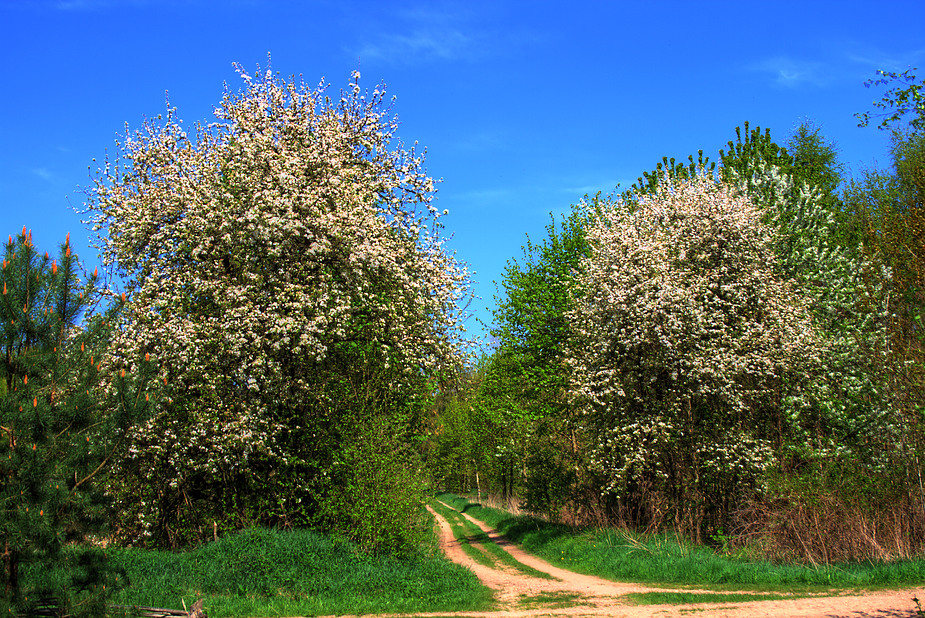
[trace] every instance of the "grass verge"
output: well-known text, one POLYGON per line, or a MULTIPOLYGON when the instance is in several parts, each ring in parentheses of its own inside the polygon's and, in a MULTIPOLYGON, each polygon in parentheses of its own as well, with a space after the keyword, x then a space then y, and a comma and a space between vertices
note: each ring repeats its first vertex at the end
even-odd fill
POLYGON ((492 592, 480 584, 471 571, 450 562, 437 553, 422 553, 404 558, 365 554, 352 544, 306 530, 286 532, 262 529, 253 529, 228 536, 191 551, 176 552, 135 549, 111 549, 107 551, 111 565, 124 571, 120 578, 126 585, 111 598, 112 604, 162 607, 179 609, 202 598, 210 618, 229 616, 291 616, 468 611, 480 611, 490 608, 493 602, 492 592))
POLYGON ((888 563, 863 562, 814 566, 794 564, 780 564, 720 555, 707 547, 695 545, 670 534, 643 535, 617 529, 580 529, 525 516, 515 516, 500 510, 480 506, 453 494, 442 494, 437 498, 495 528, 527 551, 564 568, 613 580, 643 583, 655 585, 696 586, 720 590, 738 589, 791 592, 820 592, 832 589, 875 589, 919 586, 925 579, 925 560, 911 560, 888 563))
POLYGON ((629 604, 636 605, 682 605, 708 603, 725 603, 755 601, 790 600, 811 596, 806 594, 771 594, 715 593, 671 592, 648 592, 646 593, 632 593, 620 596, 629 604))
POLYGON ((582 600, 582 595, 576 593, 560 592, 546 592, 535 595, 520 595, 518 602, 519 607, 525 609, 536 609, 541 608, 545 609, 554 608, 571 607, 582 600))

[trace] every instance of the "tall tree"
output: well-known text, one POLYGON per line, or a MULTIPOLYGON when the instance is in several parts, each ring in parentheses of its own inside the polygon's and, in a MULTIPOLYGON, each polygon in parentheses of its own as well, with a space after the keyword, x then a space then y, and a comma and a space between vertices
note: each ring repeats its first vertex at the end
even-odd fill
POLYGON ((506 494, 512 492, 515 478, 521 479, 527 507, 538 512, 554 513, 563 502, 568 500, 571 486, 562 473, 577 454, 575 441, 570 438, 575 430, 570 426, 567 399, 567 372, 562 363, 563 344, 568 335, 567 313, 571 307, 570 289, 578 268, 589 249, 585 237, 585 228, 602 199, 598 195, 577 206, 561 221, 552 220, 546 228, 546 237, 539 243, 527 240, 522 261, 509 260, 504 273, 492 333, 498 340, 498 346, 488 362, 475 405, 495 410, 498 426, 504 428, 505 442, 498 447, 506 494))
POLYGON ((882 118, 878 128, 891 131, 892 169, 869 171, 850 183, 845 192, 846 207, 859 231, 865 255, 872 265, 867 277, 870 298, 876 298, 884 304, 882 323, 886 331, 884 346, 870 350, 870 356, 881 369, 885 396, 893 413, 892 425, 896 428, 898 448, 893 456, 897 468, 905 472, 896 485, 905 489, 915 511, 920 513, 925 496, 921 489, 922 465, 925 448, 921 411, 925 406, 925 338, 922 334, 922 321, 925 314, 925 113, 923 84, 911 70, 898 74, 879 70, 880 79, 867 81, 866 86, 894 84, 874 106, 882 112, 857 114, 861 126, 867 126, 873 117, 882 118))
MULTIPOLYGON (((188 135, 171 109, 164 120, 149 122, 121 145, 121 159, 101 172, 88 205, 99 231, 104 261, 126 281, 128 297, 124 335, 117 344, 124 353, 147 351, 164 369, 171 395, 148 426, 135 435, 136 459, 125 463, 128 497, 138 490, 150 498, 136 513, 134 531, 154 541, 173 544, 202 538, 215 521, 222 529, 256 523, 332 526, 374 547, 378 540, 327 499, 343 506, 337 482, 355 487, 374 477, 342 463, 357 453, 376 451, 375 440, 404 433, 433 390, 431 380, 442 381, 458 362, 469 273, 445 248, 431 179, 426 175, 421 154, 395 143, 396 121, 386 103, 384 88, 363 92, 357 72, 347 90, 332 101, 324 84, 313 90, 297 79, 284 80, 266 70, 254 78, 238 68, 246 87, 238 94, 228 89, 216 114, 218 122, 188 135), (154 468, 163 476, 152 486, 147 470, 154 468)), ((406 455, 383 443, 380 449, 397 472, 412 465, 406 455)), ((396 504, 409 519, 419 523, 419 508, 396 504)))
POLYGON ((817 189, 826 196, 826 200, 830 202, 834 199, 842 180, 843 166, 839 161, 835 144, 826 140, 820 128, 810 121, 804 121, 797 126, 786 142, 786 149, 791 158, 789 167, 785 167, 784 171, 790 173, 797 184, 806 184, 817 189))
MULTIPOLYGON (((500 353, 509 356, 516 366, 522 395, 518 398, 523 404, 536 409, 538 414, 543 415, 556 410, 564 382, 560 365, 561 343, 567 330, 566 314, 570 303, 568 289, 581 260, 587 253, 588 247, 584 237, 584 227, 587 214, 584 209, 575 208, 569 216, 558 223, 553 220, 546 228, 547 236, 538 244, 527 239, 522 263, 512 260, 506 266, 501 283, 504 292, 496 298, 498 308, 494 311, 495 325, 491 332, 498 340, 500 353)), ((590 211, 599 200, 597 196, 591 202, 590 211)))

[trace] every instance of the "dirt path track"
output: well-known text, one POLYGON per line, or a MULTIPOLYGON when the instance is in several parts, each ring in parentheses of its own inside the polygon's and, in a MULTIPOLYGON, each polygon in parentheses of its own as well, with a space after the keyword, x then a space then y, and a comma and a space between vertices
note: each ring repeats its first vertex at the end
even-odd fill
MULTIPOLYGON (((476 563, 463 550, 460 542, 455 539, 449 523, 437 513, 431 510, 440 528, 440 545, 449 559, 469 568, 487 586, 495 591, 501 609, 489 612, 421 613, 413 616, 440 617, 507 618, 561 616, 604 616, 641 618, 683 616, 704 618, 917 618, 912 597, 925 598, 925 587, 906 590, 877 592, 855 596, 815 597, 790 600, 747 601, 717 604, 667 605, 629 605, 621 596, 630 593, 661 591, 666 589, 612 581, 567 571, 529 554, 513 545, 501 535, 481 522, 463 514, 468 519, 477 525, 496 543, 521 563, 550 575, 556 579, 531 577, 509 568, 492 568, 476 563), (557 606, 554 600, 557 595, 578 595, 565 606, 557 606), (543 596, 553 601, 525 604, 523 600, 543 596)), ((698 592, 685 588, 683 592, 698 592)))

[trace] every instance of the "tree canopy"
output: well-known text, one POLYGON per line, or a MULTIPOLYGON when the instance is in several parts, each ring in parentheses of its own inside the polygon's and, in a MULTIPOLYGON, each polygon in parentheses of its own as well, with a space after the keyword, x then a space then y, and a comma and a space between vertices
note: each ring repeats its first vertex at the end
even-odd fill
POLYGON ((397 121, 386 103, 385 87, 362 91, 357 72, 346 90, 332 100, 324 83, 312 90, 300 79, 283 80, 268 70, 253 77, 238 67, 245 86, 241 93, 226 89, 214 123, 186 132, 173 108, 124 140, 118 158, 99 172, 88 205, 106 265, 126 281, 127 303, 121 338, 116 344, 122 355, 141 350, 159 363, 171 396, 148 425, 135 435, 135 466, 158 469, 166 484, 137 514, 139 531, 173 540, 179 527, 166 520, 194 496, 204 496, 206 518, 266 521, 309 522, 328 516, 334 528, 359 529, 318 501, 335 492, 331 473, 350 450, 372 448, 353 442, 366 432, 383 435, 379 419, 386 418, 401 435, 427 391, 459 363, 469 272, 445 249, 432 179, 426 175, 421 154, 396 142, 397 121))

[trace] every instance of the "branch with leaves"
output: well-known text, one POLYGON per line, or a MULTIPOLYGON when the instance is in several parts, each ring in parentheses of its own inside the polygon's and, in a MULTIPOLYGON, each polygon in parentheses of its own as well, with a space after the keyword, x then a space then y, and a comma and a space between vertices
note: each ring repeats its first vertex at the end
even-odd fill
POLYGON ((867 80, 864 85, 868 88, 873 86, 892 85, 890 89, 885 93, 880 101, 875 101, 871 104, 882 112, 865 112, 854 114, 859 121, 858 127, 867 127, 872 119, 880 119, 879 129, 886 130, 894 123, 899 124, 904 117, 911 115, 909 122, 910 127, 917 131, 925 129, 925 85, 915 75, 916 68, 912 68, 900 73, 882 70, 877 71, 879 78, 867 80))

